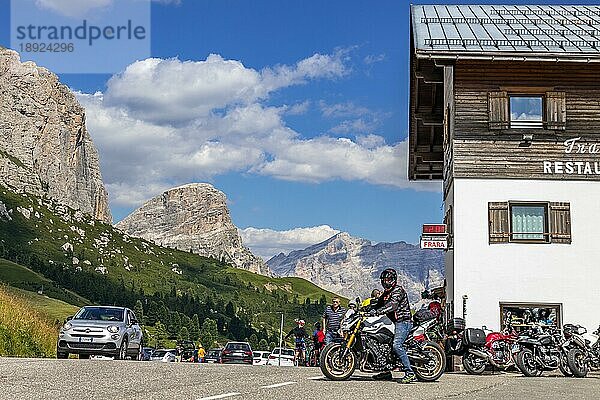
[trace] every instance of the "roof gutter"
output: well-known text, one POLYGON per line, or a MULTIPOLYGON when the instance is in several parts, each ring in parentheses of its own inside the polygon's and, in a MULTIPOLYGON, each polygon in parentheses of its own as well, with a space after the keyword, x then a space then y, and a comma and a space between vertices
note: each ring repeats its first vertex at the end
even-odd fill
POLYGON ((449 53, 445 52, 419 52, 417 49, 416 58, 427 59, 467 60, 505 61, 548 62, 568 62, 591 63, 596 63, 600 62, 600 57, 598 54, 590 55, 574 55, 568 56, 558 53, 544 53, 544 55, 523 53, 497 53, 492 55, 488 52, 449 53))

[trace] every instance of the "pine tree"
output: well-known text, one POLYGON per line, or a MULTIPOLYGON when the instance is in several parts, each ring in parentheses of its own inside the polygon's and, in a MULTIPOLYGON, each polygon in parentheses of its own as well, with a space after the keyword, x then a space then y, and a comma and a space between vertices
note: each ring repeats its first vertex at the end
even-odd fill
POLYGON ((218 338, 218 334, 217 325, 215 321, 207 317, 203 323, 199 334, 201 342, 206 349, 208 349, 214 346, 218 338))
POLYGON ((249 338, 248 341, 252 349, 258 349, 259 345, 259 342, 258 338, 256 334, 252 334, 249 338))
POLYGON ((155 333, 154 337, 155 341, 155 347, 158 348, 164 348, 166 344, 168 334, 164 325, 161 321, 157 321, 155 325, 155 333))
POLYGON ((139 300, 137 300, 134 307, 134 313, 136 316, 139 322, 139 323, 143 323, 144 319, 144 315, 142 302, 139 300))
POLYGON ((178 334, 178 339, 181 340, 189 340, 190 338, 190 336, 188 328, 185 326, 183 326, 180 330, 178 334))
POLYGON ((258 349, 262 351, 268 351, 273 349, 271 348, 269 348, 269 344, 268 343, 265 339, 261 339, 258 344, 258 349))
POLYGON ((195 341, 199 338, 200 329, 199 318, 197 314, 194 314, 191 320, 190 328, 189 330, 191 339, 195 341))

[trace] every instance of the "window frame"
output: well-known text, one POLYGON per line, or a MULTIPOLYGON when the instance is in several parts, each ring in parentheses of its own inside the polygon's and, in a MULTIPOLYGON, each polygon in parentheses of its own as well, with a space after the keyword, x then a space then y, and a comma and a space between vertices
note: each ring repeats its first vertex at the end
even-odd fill
POLYGON ((530 243, 549 244, 551 243, 550 220, 550 202, 538 202, 516 201, 508 201, 508 243, 530 243), (518 239, 514 237, 514 235, 533 234, 540 234, 539 232, 513 232, 513 213, 512 211, 514 206, 519 207, 543 207, 544 213, 544 228, 541 234, 544 237, 541 239, 518 239))
POLYGON ((556 303, 548 302, 550 303, 540 302, 509 302, 499 301, 500 315, 500 325, 502 329, 505 327, 505 308, 522 308, 526 309, 531 308, 554 308, 557 310, 556 315, 557 319, 556 321, 556 325, 558 328, 562 328, 563 322, 563 303, 556 303))
POLYGON ((546 111, 546 95, 541 93, 533 93, 511 92, 507 92, 508 102, 508 115, 509 119, 508 124, 508 129, 512 130, 521 129, 529 130, 536 129, 545 129, 547 124, 546 111), (512 121, 512 114, 511 99, 513 98, 539 98, 541 101, 541 120, 537 121, 532 121, 531 125, 528 121, 512 121), (514 124, 523 124, 520 126, 514 126, 514 124))

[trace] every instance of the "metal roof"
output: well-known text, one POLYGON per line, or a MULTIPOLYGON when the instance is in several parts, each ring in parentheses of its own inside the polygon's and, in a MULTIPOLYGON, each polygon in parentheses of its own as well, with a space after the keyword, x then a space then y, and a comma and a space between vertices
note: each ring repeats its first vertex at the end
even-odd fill
POLYGON ((411 5, 411 13, 415 52, 418 57, 449 58, 478 58, 542 60, 600 61, 600 6, 523 5, 411 5))

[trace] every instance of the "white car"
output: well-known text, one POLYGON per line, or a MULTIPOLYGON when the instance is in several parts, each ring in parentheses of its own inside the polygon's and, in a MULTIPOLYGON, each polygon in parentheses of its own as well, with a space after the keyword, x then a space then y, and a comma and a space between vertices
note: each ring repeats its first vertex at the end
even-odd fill
POLYGON ((254 351, 253 354, 253 365, 267 365, 267 362, 271 353, 267 351, 254 351))
POLYGON ((280 366, 294 366, 294 359, 295 355, 293 349, 286 348, 282 348, 276 347, 271 353, 267 362, 267 365, 280 366))
POLYGON ((176 360, 176 351, 172 349, 171 350, 167 349, 160 349, 154 351, 151 356, 150 361, 169 362, 175 362, 176 360))

